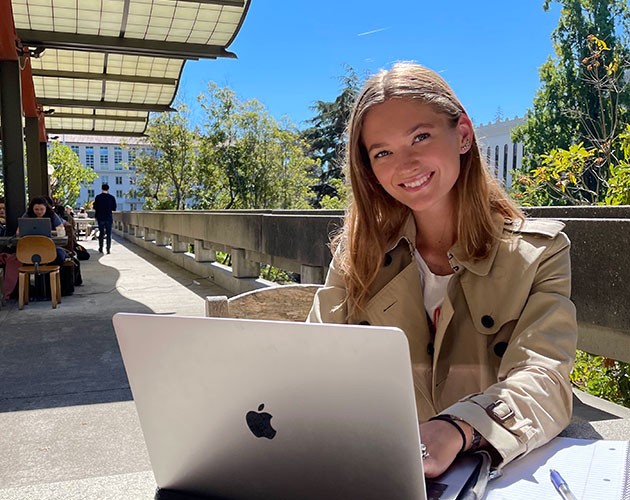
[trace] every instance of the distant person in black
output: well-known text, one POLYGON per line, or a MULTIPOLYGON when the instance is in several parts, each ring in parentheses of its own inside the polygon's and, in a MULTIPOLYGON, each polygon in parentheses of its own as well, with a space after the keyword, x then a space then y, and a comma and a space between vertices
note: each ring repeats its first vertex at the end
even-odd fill
POLYGON ((99 230, 99 252, 103 254, 103 240, 106 236, 106 249, 108 254, 110 254, 111 246, 111 234, 113 222, 112 212, 116 210, 117 206, 115 197, 109 193, 109 185, 105 183, 102 186, 102 193, 96 196, 94 202, 93 207, 95 211, 95 216, 99 230))

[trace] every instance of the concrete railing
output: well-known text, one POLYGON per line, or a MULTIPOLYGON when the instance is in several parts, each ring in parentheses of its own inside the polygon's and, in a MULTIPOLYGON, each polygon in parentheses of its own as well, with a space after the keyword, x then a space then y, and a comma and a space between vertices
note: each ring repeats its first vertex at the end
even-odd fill
MULTIPOLYGON (((209 211, 120 212, 114 214, 115 232, 170 261, 200 276, 208 277, 224 288, 236 294, 272 284, 258 277, 261 263, 276 266, 289 272, 300 273, 302 283, 323 283, 330 260, 329 233, 341 226, 343 213, 339 211, 275 211, 254 210, 221 212, 209 211), (226 251, 232 255, 232 268, 216 263, 215 251, 226 251), (193 254, 187 251, 193 246, 193 254)), ((560 219, 567 225, 565 230, 572 242, 572 298, 577 308, 580 333, 579 347, 588 352, 630 362, 630 206, 620 207, 538 207, 527 210, 530 216, 560 219)))

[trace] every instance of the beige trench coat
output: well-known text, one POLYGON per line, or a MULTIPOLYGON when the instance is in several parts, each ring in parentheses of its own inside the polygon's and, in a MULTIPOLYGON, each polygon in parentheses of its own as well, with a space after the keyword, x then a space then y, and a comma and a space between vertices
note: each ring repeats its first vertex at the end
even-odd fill
MULTIPOLYGON (((419 419, 424 421, 437 413, 454 415, 471 424, 500 454, 496 461, 501 466, 547 442, 567 426, 572 415, 572 393, 569 378, 575 354, 577 335, 575 308, 570 299, 571 274, 568 237, 561 231, 564 225, 557 221, 541 220, 504 224, 503 239, 496 242, 486 260, 473 262, 463 260, 457 244, 450 249, 449 258, 454 274, 449 283, 439 320, 433 334, 424 307, 420 275, 414 256, 415 224, 411 216, 398 238, 384 257, 381 271, 372 287, 367 307, 352 323, 400 327, 404 331, 409 341, 419 419)), ((325 285, 318 291, 308 320, 312 322, 346 323, 344 280, 333 260, 325 285)))

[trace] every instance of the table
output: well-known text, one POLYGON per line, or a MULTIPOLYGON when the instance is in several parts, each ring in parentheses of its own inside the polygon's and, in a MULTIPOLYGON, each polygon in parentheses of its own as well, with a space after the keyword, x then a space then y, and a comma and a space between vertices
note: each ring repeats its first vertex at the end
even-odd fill
MULTIPOLYGON (((0 251, 4 251, 8 249, 16 247, 19 237, 13 236, 4 236, 0 238, 0 251)), ((68 236, 56 236, 51 238, 57 247, 64 247, 68 242, 68 236)))
POLYGON ((74 228, 77 241, 82 235, 86 238, 88 238, 92 230, 96 225, 96 220, 93 218, 80 218, 74 217, 74 228))

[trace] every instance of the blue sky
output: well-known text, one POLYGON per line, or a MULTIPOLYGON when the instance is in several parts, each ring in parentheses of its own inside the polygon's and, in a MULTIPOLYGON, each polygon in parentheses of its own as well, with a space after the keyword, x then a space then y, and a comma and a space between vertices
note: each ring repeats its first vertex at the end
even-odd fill
POLYGON ((238 58, 186 62, 177 97, 193 107, 197 95, 204 91, 209 81, 232 88, 242 100, 256 98, 278 119, 285 116, 300 127, 315 114, 310 108, 316 100, 331 101, 338 95, 345 66, 350 65, 363 77, 400 60, 416 61, 437 71, 449 82, 477 125, 493 121, 499 108, 506 118, 524 115, 540 85, 538 69, 553 51, 550 36, 558 21, 559 7, 554 3, 550 11, 542 11, 542 0, 427 1, 423 0, 319 0, 314 2, 298 0, 252 0, 245 22, 230 49, 238 58))

